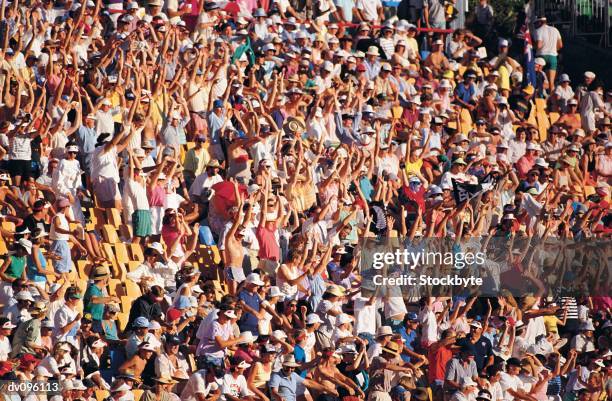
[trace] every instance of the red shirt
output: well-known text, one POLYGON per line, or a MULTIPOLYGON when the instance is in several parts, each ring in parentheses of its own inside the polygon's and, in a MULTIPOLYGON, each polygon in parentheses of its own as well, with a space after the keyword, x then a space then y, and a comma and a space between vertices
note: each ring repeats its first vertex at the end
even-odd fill
POLYGON ((275 233, 276 227, 269 229, 265 226, 260 226, 256 230, 256 237, 259 243, 259 249, 258 256, 260 259, 264 259, 278 261, 280 260, 280 248, 276 240, 275 233))
POLYGON ((535 164, 536 156, 532 156, 524 155, 515 163, 518 174, 518 179, 526 179, 528 172, 532 169, 535 164))
POLYGON ((433 351, 434 347, 430 347, 428 357, 430 365, 429 370, 429 383, 433 385, 436 380, 444 381, 445 377, 445 373, 447 364, 453 357, 453 353, 449 347, 445 346, 441 346, 433 351))

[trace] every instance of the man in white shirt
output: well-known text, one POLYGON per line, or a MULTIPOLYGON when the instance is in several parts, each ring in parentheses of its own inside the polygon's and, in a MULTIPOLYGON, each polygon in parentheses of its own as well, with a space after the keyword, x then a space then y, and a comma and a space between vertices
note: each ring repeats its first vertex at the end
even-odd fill
POLYGON ((383 11, 381 0, 357 0, 356 4, 357 14, 361 21, 364 21, 372 23, 377 23, 384 20, 383 11))
POLYGON ((204 171, 196 177, 189 190, 190 198, 195 201, 199 201, 201 203, 205 203, 212 198, 214 194, 214 190, 212 190, 212 186, 224 180, 219 173, 221 167, 219 163, 215 158, 209 162, 204 171))
POLYGON ((93 187, 101 207, 107 208, 112 207, 122 210, 122 199, 119 191, 118 184, 120 180, 119 174, 118 155, 127 146, 136 130, 131 130, 129 135, 125 136, 124 131, 110 139, 111 134, 105 133, 99 135, 97 140, 96 147, 92 154, 91 177, 93 187))
POLYGON ((105 133, 113 134, 115 132, 114 121, 114 115, 121 113, 121 107, 112 108, 112 102, 108 99, 103 99, 100 104, 99 108, 95 114, 96 118, 96 130, 98 134, 105 133))
POLYGON ((506 364, 507 368, 507 372, 501 372, 501 379, 500 383, 504 393, 503 401, 513 401, 516 399, 525 399, 526 394, 522 386, 522 381, 519 376, 519 373, 521 369, 521 362, 516 358, 509 358, 506 364))
POLYGON ((223 375, 219 368, 218 370, 211 368, 199 370, 190 376, 181 394, 180 399, 184 401, 203 401, 220 393, 220 385, 223 381, 219 378, 217 378, 217 373, 223 375))
POLYGON ((549 92, 552 93, 554 90, 558 59, 558 52, 563 46, 563 44, 560 32, 554 27, 548 26, 546 17, 540 17, 535 22, 536 29, 535 33, 536 45, 536 56, 542 57, 546 62, 546 66, 548 70, 549 92))
POLYGON ((55 316, 54 327, 55 327, 54 336, 57 341, 68 342, 78 348, 78 333, 80 326, 81 314, 78 310, 78 305, 82 296, 76 287, 72 287, 67 290, 65 297, 65 304, 59 310, 55 316))

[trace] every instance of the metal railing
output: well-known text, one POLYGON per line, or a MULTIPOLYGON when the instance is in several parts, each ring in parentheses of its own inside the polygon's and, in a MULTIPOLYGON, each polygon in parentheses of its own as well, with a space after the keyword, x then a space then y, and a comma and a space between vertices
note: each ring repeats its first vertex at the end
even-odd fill
POLYGON ((558 29, 571 37, 581 37, 594 44, 604 47, 610 47, 612 44, 610 28, 612 12, 611 13, 612 2, 609 0, 536 0, 535 5, 536 15, 546 15, 549 24, 556 26, 558 29))

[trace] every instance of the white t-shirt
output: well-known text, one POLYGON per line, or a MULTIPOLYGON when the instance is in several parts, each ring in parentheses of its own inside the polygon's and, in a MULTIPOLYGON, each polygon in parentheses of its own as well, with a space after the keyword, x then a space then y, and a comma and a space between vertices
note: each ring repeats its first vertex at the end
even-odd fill
POLYGON ((110 108, 107 112, 100 110, 99 109, 96 113, 97 122, 96 126, 96 130, 98 134, 105 133, 109 133, 114 134, 114 116, 122 111, 120 107, 110 108))
POLYGON ((362 333, 368 333, 374 335, 376 331, 376 303, 368 305, 369 298, 358 296, 354 299, 355 322, 354 327, 354 331, 356 335, 362 333))
POLYGON ((8 357, 12 350, 11 344, 8 338, 4 337, 5 338, 0 339, 0 361, 7 361, 8 357))
POLYGON ((220 386, 215 382, 206 383, 205 376, 207 371, 203 370, 199 370, 192 375, 189 379, 184 388, 181 394, 181 400, 186 401, 197 401, 197 394, 201 394, 206 398, 211 392, 216 391, 220 386))
POLYGON ((56 313, 54 323, 54 336, 56 341, 65 341, 70 343, 76 346, 78 345, 77 338, 77 333, 81 323, 77 321, 73 328, 62 335, 60 329, 66 326, 74 320, 79 313, 78 311, 72 309, 66 305, 65 305, 56 313))
POLYGON ((102 145, 96 148, 93 153, 91 169, 92 177, 94 180, 100 177, 111 178, 118 182, 119 182, 119 169, 117 163, 117 158, 118 156, 116 147, 112 147, 108 152, 104 152, 104 146, 102 145))
POLYGON ((536 50, 536 55, 547 55, 556 56, 558 55, 557 48, 557 41, 561 39, 561 36, 558 30, 552 26, 544 25, 535 31, 536 41, 542 41, 542 48, 536 50))
POLYGON ((246 380, 243 374, 234 379, 233 374, 229 373, 224 375, 222 384, 221 389, 222 394, 221 398, 224 400, 228 399, 223 395, 227 394, 231 395, 235 397, 245 397, 250 395, 251 393, 248 389, 246 380))
POLYGON ((516 391, 522 389, 522 383, 521 379, 517 376, 511 376, 505 372, 501 372, 501 377, 500 384, 502 388, 503 392, 503 401, 514 401, 515 398, 507 390, 512 390, 516 391))
POLYGON ((434 343, 438 340, 437 325, 436 315, 433 310, 427 308, 423 308, 420 313, 419 319, 422 323, 422 342, 430 344, 434 343))
POLYGON ((376 20, 378 16, 378 8, 382 7, 381 0, 357 0, 356 6, 362 13, 366 21, 370 22, 376 20))

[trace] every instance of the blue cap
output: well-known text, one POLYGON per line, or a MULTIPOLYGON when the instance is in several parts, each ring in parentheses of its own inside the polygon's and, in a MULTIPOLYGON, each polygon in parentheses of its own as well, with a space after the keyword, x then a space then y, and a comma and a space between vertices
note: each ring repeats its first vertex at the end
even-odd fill
POLYGON ((222 108, 223 106, 223 101, 219 99, 218 99, 213 102, 213 108, 222 108))
POLYGON ((191 306, 191 302, 189 298, 186 296, 179 296, 177 304, 175 306, 176 309, 186 309, 190 307, 191 306))
POLYGON ((62 98, 62 100, 67 101, 71 98, 67 95, 64 95, 60 98, 62 98))
POLYGON ((414 321, 418 319, 418 315, 414 312, 408 312, 406 316, 406 319, 410 321, 414 321))
POLYGON ((241 130, 237 130, 236 135, 239 138, 246 138, 246 136, 245 132, 241 130))
POLYGON ((135 319, 132 326, 135 328, 148 328, 149 326, 149 320, 145 317, 142 316, 135 319))

